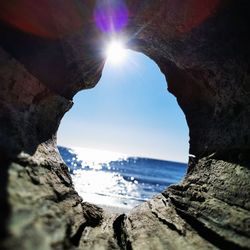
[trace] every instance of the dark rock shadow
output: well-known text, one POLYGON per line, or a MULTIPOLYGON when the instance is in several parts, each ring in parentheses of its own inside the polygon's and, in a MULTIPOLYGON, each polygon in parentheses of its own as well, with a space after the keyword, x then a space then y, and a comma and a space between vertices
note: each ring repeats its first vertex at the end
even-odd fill
POLYGON ((0 153, 0 212, 1 210, 0 215, 0 246, 2 250, 1 242, 8 236, 7 227, 7 225, 10 213, 10 206, 8 202, 8 189, 7 191, 8 183, 8 169, 10 162, 10 160, 0 153))

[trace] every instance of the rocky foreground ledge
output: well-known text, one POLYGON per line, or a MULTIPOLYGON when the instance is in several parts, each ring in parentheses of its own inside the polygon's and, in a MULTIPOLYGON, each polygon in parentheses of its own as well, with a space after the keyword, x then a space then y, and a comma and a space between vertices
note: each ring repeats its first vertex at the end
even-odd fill
POLYGON ((72 98, 78 91, 95 86, 100 78, 104 61, 100 52, 104 40, 110 38, 99 31, 93 23, 94 1, 69 1, 73 6, 65 6, 66 2, 47 0, 47 5, 41 5, 40 1, 30 4, 30 14, 25 13, 27 27, 16 22, 23 20, 22 5, 28 1, 20 1, 17 7, 6 1, 0 2, 0 9, 9 14, 18 14, 10 21, 0 10, 0 196, 0 248, 10 250, 25 249, 153 249, 250 249, 250 61, 249 16, 250 10, 249 1, 219 0, 202 1, 198 0, 173 1, 167 0, 146 1, 128 0, 126 4, 130 14, 127 25, 122 32, 122 36, 128 37, 128 47, 143 52, 156 62, 166 77, 169 91, 175 96, 186 117, 190 132, 190 157, 187 175, 181 183, 171 187, 151 200, 132 210, 127 214, 109 214, 96 206, 84 202, 75 191, 68 171, 60 156, 56 146, 56 133, 62 117, 72 107, 72 98), (42 9, 52 17, 48 20, 40 17, 42 9))
POLYGON ((8 202, 11 209, 10 220, 7 225, 8 234, 3 243, 3 247, 7 249, 184 249, 249 249, 250 243, 250 220, 249 213, 250 207, 249 198, 250 182, 249 184, 250 170, 239 164, 234 164, 211 158, 205 158, 200 160, 179 185, 169 187, 165 192, 156 196, 151 200, 133 209, 128 214, 111 214, 93 205, 83 202, 73 188, 71 179, 64 164, 36 163, 29 161, 12 162, 9 166, 8 173, 8 202), (229 187, 234 193, 228 192, 229 187))

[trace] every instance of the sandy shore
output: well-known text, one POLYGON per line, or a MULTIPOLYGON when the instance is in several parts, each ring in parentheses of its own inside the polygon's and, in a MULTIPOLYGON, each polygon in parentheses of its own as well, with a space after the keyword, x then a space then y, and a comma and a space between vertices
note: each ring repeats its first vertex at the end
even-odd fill
POLYGON ((128 213, 131 209, 123 207, 108 206, 106 205, 100 204, 96 205, 100 207, 104 209, 103 210, 109 213, 115 213, 119 214, 128 213))

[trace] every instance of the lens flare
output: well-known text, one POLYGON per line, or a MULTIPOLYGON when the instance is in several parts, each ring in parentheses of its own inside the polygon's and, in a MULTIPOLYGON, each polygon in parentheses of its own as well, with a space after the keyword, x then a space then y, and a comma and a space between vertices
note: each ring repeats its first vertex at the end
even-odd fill
POLYGON ((95 22, 97 26, 102 32, 107 33, 113 33, 121 31, 127 24, 128 22, 128 10, 123 0, 98 0, 94 12, 94 16, 95 22))

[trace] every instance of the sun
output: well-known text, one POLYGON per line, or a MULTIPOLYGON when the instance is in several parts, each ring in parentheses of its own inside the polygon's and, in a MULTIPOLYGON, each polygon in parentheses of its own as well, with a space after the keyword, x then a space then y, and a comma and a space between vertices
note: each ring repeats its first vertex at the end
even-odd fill
POLYGON ((106 56, 108 61, 113 64, 119 64, 123 62, 126 56, 126 51, 125 47, 123 43, 119 41, 112 41, 107 47, 106 52, 106 56))

